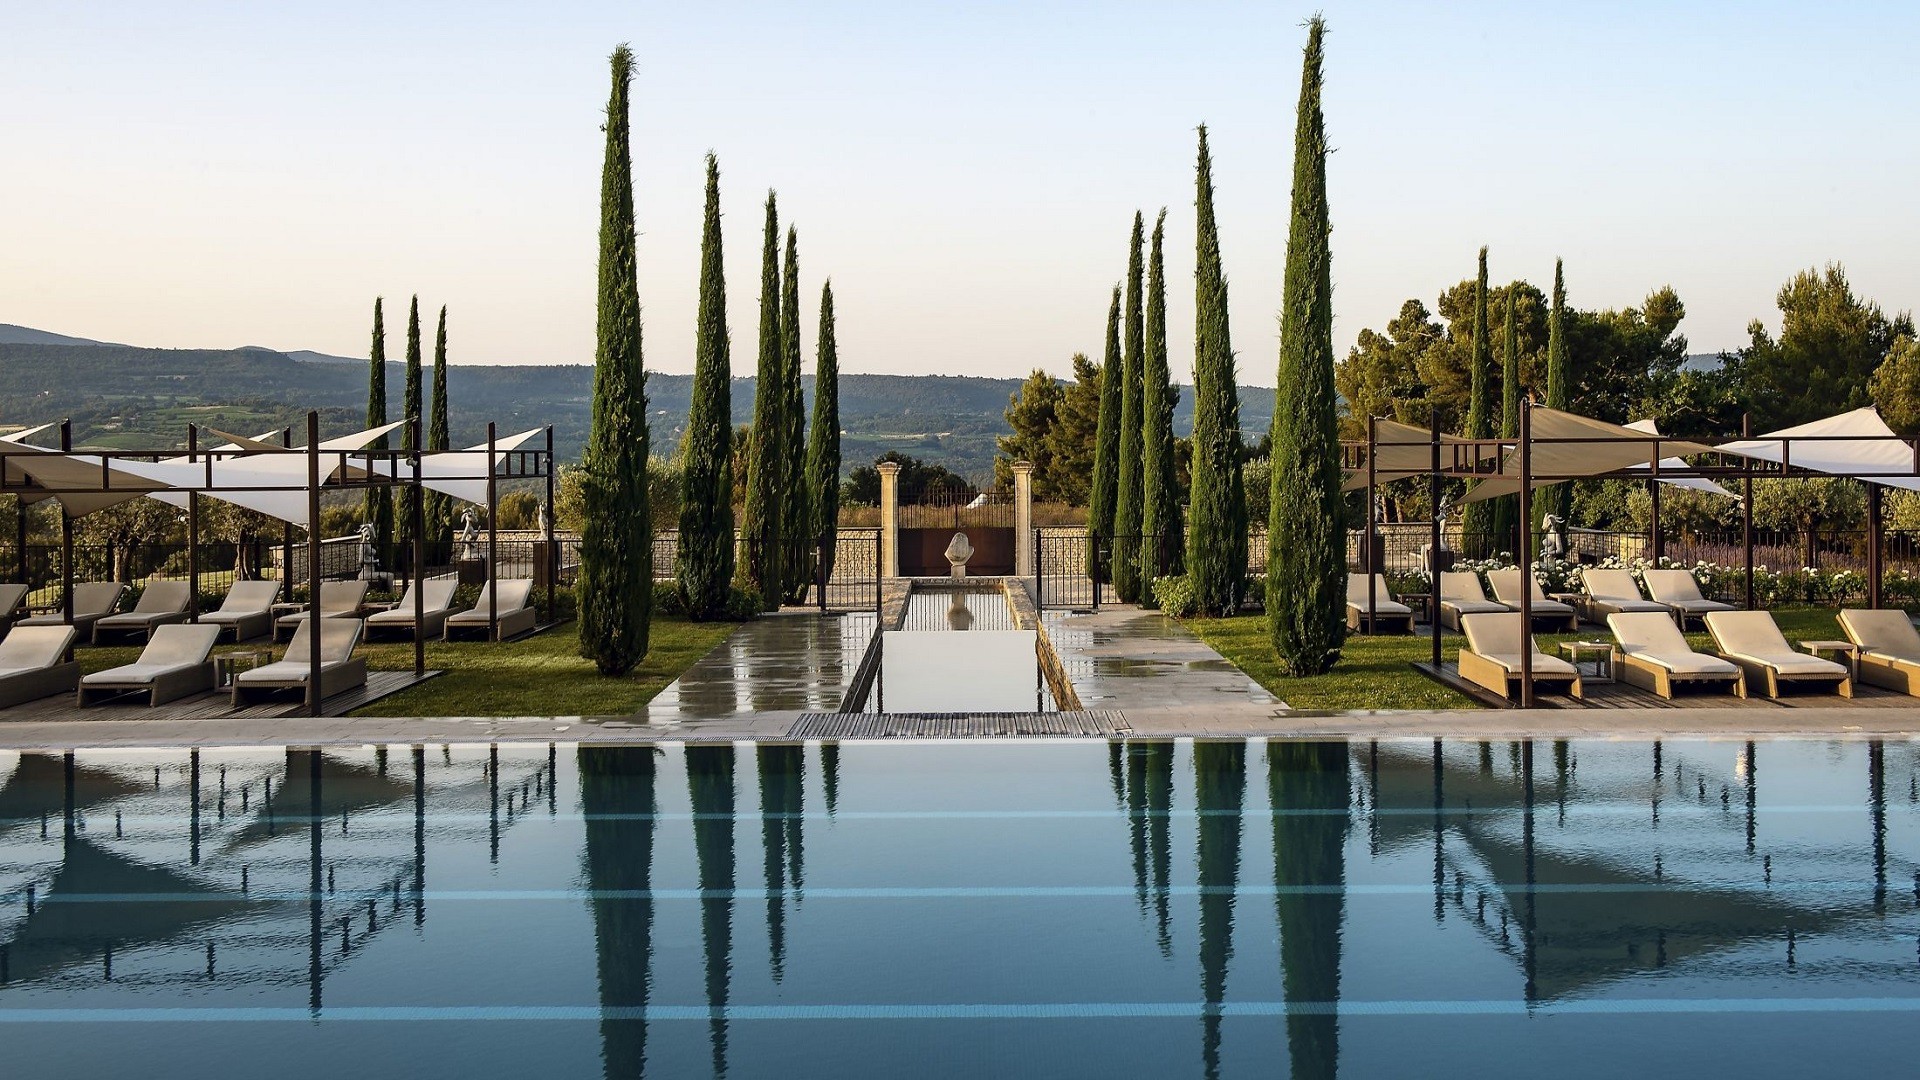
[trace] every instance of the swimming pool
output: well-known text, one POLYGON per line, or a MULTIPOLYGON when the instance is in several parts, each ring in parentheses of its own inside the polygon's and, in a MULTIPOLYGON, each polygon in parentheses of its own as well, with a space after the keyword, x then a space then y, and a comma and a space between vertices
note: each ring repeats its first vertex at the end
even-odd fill
POLYGON ((11 1076, 1011 1076, 1804 1075, 1903 1070, 1920 1048, 1920 747, 1907 743, 958 742, 668 746, 528 746, 0 755, 0 1051, 11 1076))

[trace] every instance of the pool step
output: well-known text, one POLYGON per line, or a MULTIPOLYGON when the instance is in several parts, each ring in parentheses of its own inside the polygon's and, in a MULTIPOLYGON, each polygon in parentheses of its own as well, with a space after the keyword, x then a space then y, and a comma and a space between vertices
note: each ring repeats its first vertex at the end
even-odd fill
POLYGON ((948 738, 1044 736, 1125 736, 1132 732, 1119 710, 1087 710, 1047 713, 909 713, 901 714, 803 713, 788 732, 789 738, 870 738, 909 737, 948 738))

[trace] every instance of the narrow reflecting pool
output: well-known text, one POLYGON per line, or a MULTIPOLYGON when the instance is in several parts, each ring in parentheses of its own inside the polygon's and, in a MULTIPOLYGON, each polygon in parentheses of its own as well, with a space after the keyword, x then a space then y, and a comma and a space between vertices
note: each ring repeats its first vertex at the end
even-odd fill
POLYGON ((1914 743, 966 742, 667 746, 531 746, 0 754, 0 1042, 8 1076, 834 1076, 838 1077, 1858 1075, 1903 1072, 1920 1048, 1920 758, 1914 743))

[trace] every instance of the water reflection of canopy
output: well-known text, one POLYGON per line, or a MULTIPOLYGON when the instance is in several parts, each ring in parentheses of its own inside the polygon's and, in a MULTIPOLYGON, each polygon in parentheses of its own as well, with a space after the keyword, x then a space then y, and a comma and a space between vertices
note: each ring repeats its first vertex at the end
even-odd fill
MULTIPOLYGON (((1677 877, 1686 867, 1668 864, 1665 877, 1604 862, 1588 853, 1554 850, 1555 841, 1580 839, 1568 830, 1536 828, 1532 867, 1516 837, 1474 827, 1487 811, 1524 812, 1525 790, 1520 776, 1490 773, 1443 758, 1442 791, 1450 812, 1472 806, 1474 815, 1447 814, 1445 832, 1461 839, 1485 871, 1486 881, 1504 887, 1510 909, 1524 922, 1526 881, 1549 888, 1534 895, 1532 941, 1536 997, 1551 998, 1572 994, 1694 956, 1731 949, 1755 940, 1779 940, 1790 925, 1802 933, 1825 929, 1847 920, 1847 913, 1818 903, 1820 896, 1783 891, 1764 895, 1691 884, 1677 877), (1587 889, 1554 891, 1554 886, 1592 886, 1587 889), (1805 907, 1791 902, 1797 895, 1809 902, 1805 907)), ((1435 838, 1432 758, 1381 747, 1375 807, 1382 848, 1431 846, 1435 838)), ((1535 812, 1538 817, 1552 812, 1551 786, 1544 800, 1536 783, 1535 812)))
MULTIPOLYGON (((28 753, 20 755, 17 765, 0 790, 0 821, 33 820, 41 816, 63 814, 66 804, 66 783, 65 762, 61 756, 28 753)), ((91 768, 77 762, 74 773, 74 809, 80 809, 145 790, 145 786, 136 783, 116 771, 91 768)))
POLYGON ((363 812, 412 798, 413 785, 366 766, 329 757, 316 751, 289 751, 286 774, 257 815, 231 837, 229 849, 263 841, 307 824, 304 819, 316 813, 323 820, 363 812), (320 789, 317 809, 313 802, 313 783, 308 758, 317 754, 320 761, 320 789), (276 824, 276 819, 301 819, 299 826, 276 824))

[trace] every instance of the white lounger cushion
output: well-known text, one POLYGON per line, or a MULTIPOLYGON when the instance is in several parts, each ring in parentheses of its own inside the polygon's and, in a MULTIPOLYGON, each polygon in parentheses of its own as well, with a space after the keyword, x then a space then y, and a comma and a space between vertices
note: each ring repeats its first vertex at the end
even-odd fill
MULTIPOLYGON (((310 620, 301 623, 288 647, 283 659, 236 675, 236 681, 245 684, 282 684, 307 681, 310 673, 310 631, 314 623, 310 620)), ((359 620, 323 619, 318 622, 322 629, 321 670, 325 671, 344 665, 349 661, 361 635, 362 626, 359 620)))
MULTIPOLYGON (((1521 601, 1521 585, 1522 571, 1515 569, 1489 570, 1486 577, 1493 588, 1497 600, 1510 610, 1516 610, 1521 601)), ((1537 614, 1570 614, 1573 610, 1571 606, 1548 598, 1535 578, 1529 573, 1525 577, 1532 589, 1531 610, 1537 614)))
POLYGON ((1629 571, 1614 569, 1587 569, 1582 574, 1583 585, 1590 600, 1627 612, 1663 612, 1667 610, 1665 605, 1644 598, 1629 571))
POLYGON ((1461 621, 1463 631, 1467 638, 1469 651, 1498 664, 1514 676, 1522 671, 1522 649, 1530 647, 1532 651, 1532 670, 1535 674, 1577 676, 1577 669, 1566 660, 1540 652, 1530 633, 1526 633, 1518 613, 1504 612, 1466 615, 1461 621))
POLYGON ((77 635, 74 627, 64 625, 52 626, 17 626, 4 640, 0 640, 0 677, 27 672, 46 670, 60 664, 77 635))
POLYGON ((1769 612, 1763 611, 1714 611, 1705 616, 1706 623, 1722 653, 1771 667, 1782 675, 1845 678, 1851 674, 1845 665, 1791 649, 1769 612))
POLYGON ((1649 596, 1663 604, 1690 612, 1731 611, 1735 609, 1730 605, 1704 598, 1691 572, 1683 569, 1647 570, 1643 574, 1649 596))
POLYGON ((270 610, 280 591, 280 582, 268 580, 250 580, 237 582, 232 586, 219 610, 201 615, 202 621, 225 623, 270 610))
POLYGON ((149 683, 160 676, 205 665, 220 632, 218 626, 176 624, 156 627, 152 637, 135 663, 112 668, 84 676, 82 682, 87 685, 133 685, 149 683))
MULTIPOLYGON (((503 616, 510 612, 527 607, 531 597, 532 579, 507 579, 499 582, 499 598, 496 613, 503 616)), ((449 621, 465 624, 488 622, 489 591, 494 587, 492 583, 483 585, 473 608, 450 617, 449 621)))
POLYGON ((1413 609, 1395 600, 1387 585, 1384 574, 1375 574, 1370 577, 1359 575, 1348 575, 1346 593, 1347 605, 1365 613, 1368 608, 1369 579, 1373 582, 1374 596, 1374 614, 1411 615, 1413 609))
MULTIPOLYGON (((125 590, 125 586, 118 582, 87 582, 75 584, 73 596, 73 613, 76 618, 98 618, 110 612, 125 590)), ((22 625, 37 625, 44 626, 64 623, 64 609, 58 609, 23 620, 22 625)))
POLYGON ((1839 612, 1839 623, 1849 639, 1862 648, 1864 654, 1883 661, 1920 666, 1920 634, 1904 611, 1851 609, 1839 612))
POLYGON ((6 583, 0 585, 0 618, 4 618, 12 615, 18 610, 28 593, 28 587, 23 584, 6 583))
POLYGON ((156 581, 147 585, 132 610, 105 617, 99 621, 104 626, 147 626, 157 617, 163 618, 184 613, 188 607, 190 596, 186 582, 156 581))
POLYGON ((1694 651, 1671 618, 1663 611, 1617 613, 1608 615, 1607 622, 1623 654, 1655 664, 1676 675, 1737 675, 1739 668, 1727 660, 1694 651))
MULTIPOLYGON (((450 609, 458 583, 454 578, 428 579, 421 595, 422 609, 426 615, 433 615, 450 609)), ((369 616, 367 622, 374 624, 401 623, 411 625, 415 610, 415 586, 410 584, 400 601, 393 609, 377 612, 369 616)))

